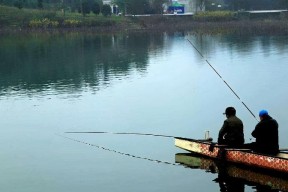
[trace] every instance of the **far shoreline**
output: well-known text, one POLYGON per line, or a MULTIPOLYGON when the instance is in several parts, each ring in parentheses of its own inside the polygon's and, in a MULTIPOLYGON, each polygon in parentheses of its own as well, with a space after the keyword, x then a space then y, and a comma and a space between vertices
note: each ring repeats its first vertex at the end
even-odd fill
POLYGON ((197 34, 229 34, 252 35, 288 35, 288 19, 252 19, 224 18, 213 17, 206 19, 201 18, 197 21, 193 15, 153 15, 149 16, 120 16, 123 18, 116 22, 109 18, 103 23, 101 23, 89 26, 84 23, 79 26, 68 26, 60 25, 56 27, 46 26, 44 27, 40 26, 32 27, 27 25, 17 26, 10 26, 0 25, 0 34, 16 34, 39 33, 67 33, 72 32, 87 33, 96 33, 100 34, 105 33, 118 33, 141 32, 188 32, 186 31, 197 34))
POLYGON ((14 7, 4 6, 0 6, 1 15, 0 20, 0 34, 18 34, 20 35, 30 33, 65 33, 74 32, 102 34, 103 33, 119 33, 142 32, 189 32, 197 34, 219 34, 262 35, 288 35, 288 11, 280 10, 274 13, 268 10, 263 13, 257 13, 225 11, 212 11, 200 12, 196 14, 167 14, 118 16, 113 14, 109 16, 90 14, 84 15, 77 13, 65 13, 58 11, 31 9, 24 8, 20 9, 14 7))
POLYGON ((219 34, 260 35, 288 35, 288 22, 284 20, 265 20, 261 21, 257 20, 225 21, 209 21, 205 22, 201 21, 192 21, 172 22, 172 23, 163 21, 158 23, 139 19, 138 21, 134 21, 133 24, 118 24, 110 26, 87 26, 64 28, 66 27, 50 28, 45 28, 11 27, 0 27, 0 34, 16 34, 39 33, 68 33, 73 32, 86 33, 84 32, 97 34, 106 33, 118 33, 141 32, 183 32, 188 31, 192 33, 199 34, 219 34))

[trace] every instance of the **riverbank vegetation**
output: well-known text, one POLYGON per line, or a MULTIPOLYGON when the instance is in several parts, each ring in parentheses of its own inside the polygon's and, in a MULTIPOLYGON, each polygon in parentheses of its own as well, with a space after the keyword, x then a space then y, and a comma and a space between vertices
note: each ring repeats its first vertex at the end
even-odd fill
POLYGON ((158 31, 177 31, 192 30, 198 33, 246 33, 269 34, 288 34, 288 26, 287 17, 281 18, 265 18, 249 20, 250 19, 241 19, 236 11, 210 11, 200 12, 194 15, 165 15, 157 14, 149 16, 121 16, 113 14, 106 15, 101 13, 101 11, 96 14, 92 11, 85 14, 77 12, 49 9, 43 9, 19 8, 1 5, 0 6, 0 32, 11 32, 52 31, 62 30, 69 31, 88 31, 99 32, 108 31, 112 32, 127 31, 151 30, 158 31))
POLYGON ((0 5, 0 28, 28 28, 43 27, 47 28, 47 27, 51 28, 64 27, 75 27, 88 26, 86 27, 95 26, 111 26, 115 25, 121 21, 123 23, 126 19, 119 17, 107 17, 107 15, 96 15, 93 13, 88 13, 84 16, 80 13, 75 13, 59 11, 49 10, 29 9, 25 8, 19 9, 15 7, 3 6, 0 5))

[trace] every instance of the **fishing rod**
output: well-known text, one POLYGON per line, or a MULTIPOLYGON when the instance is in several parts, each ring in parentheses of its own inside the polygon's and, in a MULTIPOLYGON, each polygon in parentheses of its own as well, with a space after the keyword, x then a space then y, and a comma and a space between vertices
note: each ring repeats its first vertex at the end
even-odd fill
MULTIPOLYGON (((105 147, 99 145, 93 144, 83 141, 72 138, 58 134, 55 135, 62 137, 66 139, 72 140, 72 141, 87 145, 91 146, 92 147, 96 147, 96 148, 111 152, 116 153, 120 155, 128 156, 134 158, 145 160, 153 162, 158 163, 169 165, 176 166, 180 166, 180 164, 168 162, 169 161, 165 161, 154 159, 153 159, 146 157, 138 156, 131 154, 118 151, 105 147)), ((96 132, 99 133, 106 133, 104 132, 96 132)), ((78 132, 73 132, 76 133, 78 132)), ((95 131, 94 133, 96 133, 95 131)))
POLYGON ((122 132, 109 132, 97 131, 99 132, 95 131, 76 131, 72 132, 64 132, 67 133, 74 133, 79 134, 83 133, 83 134, 87 133, 91 134, 95 133, 93 134, 112 134, 127 135, 134 135, 149 136, 160 137, 173 138, 176 136, 162 135, 158 134, 144 133, 122 132))
POLYGON ((189 39, 187 39, 188 41, 192 46, 199 54, 212 69, 226 85, 239 100, 245 107, 256 120, 256 121, 260 122, 259 121, 253 113, 248 107, 240 98, 237 94, 232 88, 222 77, 218 72, 210 63, 197 48, 189 39))
MULTIPOLYGON (((177 165, 179 164, 175 164, 158 160, 154 160, 149 158, 141 157, 137 157, 133 155, 120 152, 96 145, 88 143, 81 141, 65 136, 58 134, 55 135, 68 139, 69 139, 73 141, 85 144, 96 147, 100 149, 101 149, 113 152, 118 153, 122 155, 125 155, 141 159, 163 163, 177 165)), ((108 132, 99 131, 99 132, 84 131, 80 132, 63 132, 70 134, 70 133, 75 134, 73 133, 80 134, 78 133, 83 134, 88 133, 88 134, 92 133, 99 134, 112 134, 129 135, 133 135, 150 136, 161 137, 172 138, 176 138, 177 136, 159 135, 152 134, 148 133, 128 133, 122 132, 118 133, 108 132)), ((198 139, 198 141, 206 141, 210 142, 213 140, 210 136, 209 138, 209 131, 205 131, 205 138, 203 139, 198 139)), ((281 148, 280 151, 288 151, 288 148, 281 148)))

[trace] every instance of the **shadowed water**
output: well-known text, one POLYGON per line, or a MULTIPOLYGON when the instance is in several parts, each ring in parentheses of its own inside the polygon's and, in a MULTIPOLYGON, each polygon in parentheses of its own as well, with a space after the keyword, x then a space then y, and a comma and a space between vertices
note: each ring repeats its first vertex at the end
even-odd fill
MULTIPOLYGON (((287 74, 288 40, 286 36, 269 36, 195 35, 187 33, 176 33, 170 34, 148 33, 105 35, 71 33, 52 35, 46 34, 8 35, 0 37, 0 125, 1 129, 0 150, 0 190, 16 192, 47 191, 166 191, 220 191, 219 184, 214 182, 215 175, 198 170, 186 169, 175 161, 175 154, 183 151, 175 147, 173 137, 155 137, 150 134, 199 138, 203 138, 206 130, 210 130, 210 134, 215 140, 224 119, 222 113, 227 106, 235 106, 238 116, 244 121, 246 142, 250 142, 252 138, 250 134, 257 122, 241 101, 257 116, 259 110, 265 108, 279 123, 280 148, 288 148, 288 143, 286 137, 288 133, 286 117, 287 74), (239 97, 238 99, 207 63, 207 60, 224 80, 228 83, 239 97), (102 133, 65 133, 65 132, 106 132, 102 133), (198 52, 187 40, 193 42, 198 52), (115 133, 137 133, 135 134, 113 134, 115 133), (136 135, 142 133, 149 135, 136 135)), ((256 191, 253 186, 245 185, 244 191, 256 191)))

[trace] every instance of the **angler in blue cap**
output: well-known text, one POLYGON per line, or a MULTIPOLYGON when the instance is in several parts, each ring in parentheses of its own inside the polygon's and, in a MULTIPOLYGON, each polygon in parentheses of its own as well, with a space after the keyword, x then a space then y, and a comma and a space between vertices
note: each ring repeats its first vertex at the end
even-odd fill
POLYGON ((255 127, 255 128, 251 134, 255 139, 256 137, 256 141, 253 145, 253 150, 256 152, 269 154, 274 155, 278 153, 279 151, 278 126, 278 122, 269 115, 267 110, 261 110, 259 113, 260 121, 255 127))

